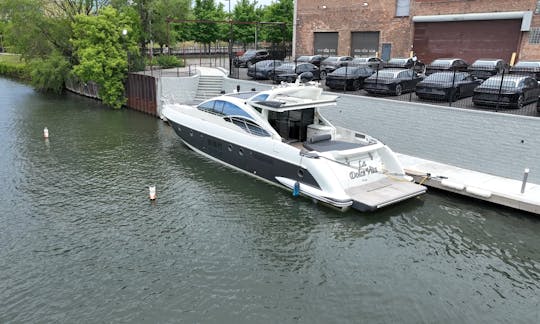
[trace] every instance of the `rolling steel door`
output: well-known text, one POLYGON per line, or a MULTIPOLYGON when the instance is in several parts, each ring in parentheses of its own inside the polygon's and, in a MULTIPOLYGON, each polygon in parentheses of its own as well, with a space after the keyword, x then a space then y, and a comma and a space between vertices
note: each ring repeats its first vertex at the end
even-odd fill
POLYGON ((376 56, 379 49, 379 32, 351 32, 351 56, 357 57, 376 56))
POLYGON ((480 58, 500 58, 509 62, 513 52, 517 52, 521 35, 521 20, 517 19, 509 20, 486 20, 470 21, 448 22, 416 22, 414 25, 414 39, 413 46, 418 58, 424 62, 429 63, 437 58, 456 57, 466 60, 469 64, 480 58))
POLYGON ((338 41, 338 32, 314 32, 314 54, 317 55, 333 56, 337 55, 338 41))

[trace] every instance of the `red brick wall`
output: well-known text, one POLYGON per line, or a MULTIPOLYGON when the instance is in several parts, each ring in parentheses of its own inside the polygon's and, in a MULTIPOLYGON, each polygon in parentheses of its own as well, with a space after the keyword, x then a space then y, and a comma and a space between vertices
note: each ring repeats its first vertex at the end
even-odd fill
MULTIPOLYGON (((392 43, 392 56, 407 56, 411 48, 413 36, 412 17, 416 15, 433 15, 517 11, 536 11, 537 0, 411 0, 410 17, 395 17, 396 0, 297 0, 297 33, 296 54, 311 54, 313 50, 313 32, 339 32, 338 55, 350 55, 351 31, 380 31, 380 43, 392 43), (363 2, 369 4, 364 7, 363 2)), ((523 59, 540 59, 540 45, 528 43, 528 33, 524 31, 521 43, 519 57, 523 59)), ((533 17, 532 26, 540 27, 540 15, 535 14, 533 17)))

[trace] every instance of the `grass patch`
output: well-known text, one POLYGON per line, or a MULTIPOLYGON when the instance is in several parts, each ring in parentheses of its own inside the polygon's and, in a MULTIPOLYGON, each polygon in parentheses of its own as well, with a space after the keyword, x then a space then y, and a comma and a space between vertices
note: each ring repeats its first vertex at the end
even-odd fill
POLYGON ((20 55, 12 54, 0 54, 0 75, 21 80, 30 80, 30 76, 29 71, 25 62, 20 60, 20 55))

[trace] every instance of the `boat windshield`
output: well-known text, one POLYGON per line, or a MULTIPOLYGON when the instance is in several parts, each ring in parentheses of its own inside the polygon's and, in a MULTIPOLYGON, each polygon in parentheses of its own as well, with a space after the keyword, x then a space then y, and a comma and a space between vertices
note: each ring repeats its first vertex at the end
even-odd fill
POLYGON ((251 118, 250 114, 245 111, 236 105, 230 102, 221 100, 212 100, 201 103, 197 108, 200 110, 222 116, 242 116, 246 117, 251 118))

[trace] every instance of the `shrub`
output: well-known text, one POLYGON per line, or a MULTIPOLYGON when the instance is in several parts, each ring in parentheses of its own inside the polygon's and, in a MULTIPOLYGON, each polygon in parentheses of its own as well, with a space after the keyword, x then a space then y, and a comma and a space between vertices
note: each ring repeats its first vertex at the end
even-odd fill
POLYGON ((155 60, 157 65, 158 65, 165 69, 167 68, 182 67, 184 66, 184 63, 182 59, 178 59, 176 56, 170 55, 159 55, 161 56, 157 56, 155 60))

